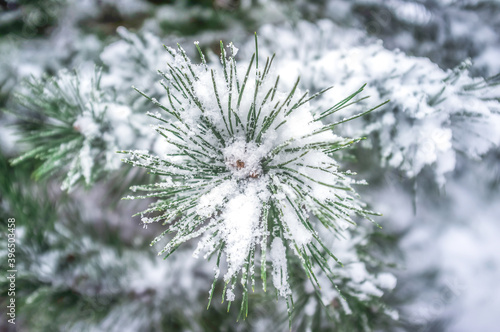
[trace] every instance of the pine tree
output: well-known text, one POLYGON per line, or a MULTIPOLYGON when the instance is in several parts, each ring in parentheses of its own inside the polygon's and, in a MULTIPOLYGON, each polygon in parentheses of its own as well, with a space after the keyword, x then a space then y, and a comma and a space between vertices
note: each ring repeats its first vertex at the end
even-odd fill
MULTIPOLYGON (((500 10, 497 1, 304 1, 300 0, 182 1, 125 0, 115 1, 0 1, 0 212, 3 221, 16 218, 16 329, 31 331, 293 331, 489 330, 495 301, 484 300, 496 292, 495 275, 498 206, 500 94, 495 56, 499 40, 494 30, 500 10), (485 319, 477 320, 477 307, 485 319), (181 48, 197 39, 195 46, 181 48)), ((2 277, 2 309, 7 305, 9 281, 2 277)), ((0 242, 7 244, 7 232, 1 231, 0 242)), ((0 330, 12 327, 1 319, 0 330)), ((7 261, 1 260, 2 271, 8 270, 7 261)))

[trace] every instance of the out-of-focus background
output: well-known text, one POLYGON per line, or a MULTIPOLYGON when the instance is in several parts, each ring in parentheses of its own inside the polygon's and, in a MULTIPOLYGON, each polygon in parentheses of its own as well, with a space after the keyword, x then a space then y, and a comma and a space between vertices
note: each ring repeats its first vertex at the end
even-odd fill
POLYGON ((251 295, 249 318, 236 323, 238 309, 227 313, 226 306, 216 302, 207 310, 207 300, 213 274, 213 261, 192 258, 193 246, 184 248, 163 261, 149 245, 159 227, 144 228, 133 214, 146 208, 148 201, 123 201, 131 186, 151 182, 151 176, 122 164, 114 152, 120 149, 147 149, 161 152, 162 142, 153 133, 145 113, 155 109, 130 87, 135 86, 155 96, 163 93, 156 70, 166 68, 164 45, 175 47, 178 42, 192 59, 197 59, 196 40, 212 64, 220 57, 219 41, 235 43, 238 63, 247 63, 255 49, 254 31, 259 37, 259 54, 263 57, 276 53, 275 66, 282 89, 290 89, 299 75, 301 89, 316 92, 331 85, 335 87, 314 103, 319 108, 328 108, 365 84, 366 99, 331 120, 341 119, 390 99, 390 104, 339 128, 341 135, 368 138, 341 156, 341 165, 369 183, 358 190, 363 200, 384 216, 376 218, 382 230, 363 220, 343 241, 331 243, 342 260, 352 263, 338 269, 340 288, 355 299, 347 310, 340 298, 328 298, 323 309, 302 275, 292 276, 297 305, 292 324, 292 331, 497 331, 500 307, 500 77, 500 0, 312 0, 0 0, 0 145, 1 283, 0 331, 285 331, 289 330, 285 304, 259 290, 251 295), (56 110, 74 105, 110 108, 98 139, 77 133, 85 123, 84 115, 68 125, 76 131, 56 136, 50 126, 66 121, 56 110), (9 218, 16 219, 16 325, 8 323, 9 289, 7 251, 9 218), (16 158, 35 148, 52 159, 16 158), (34 132, 43 133, 39 140, 26 139, 34 132))

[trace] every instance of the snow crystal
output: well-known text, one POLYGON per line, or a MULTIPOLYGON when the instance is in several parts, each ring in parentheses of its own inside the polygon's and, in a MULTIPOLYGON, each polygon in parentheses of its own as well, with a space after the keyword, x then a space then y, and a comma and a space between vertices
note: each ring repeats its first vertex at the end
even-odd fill
POLYGON ((349 271, 351 277, 354 282, 359 283, 360 283, 367 278, 368 272, 367 272, 364 264, 360 262, 359 263, 355 263, 347 265, 346 267, 349 271))
POLYGON ((91 181, 91 175, 93 163, 91 155, 91 150, 90 145, 88 141, 87 140, 80 151, 79 157, 81 168, 82 174, 84 178, 86 183, 89 184, 91 181))
POLYGON ((312 235, 310 231, 308 231, 298 218, 292 207, 287 204, 284 204, 283 212, 284 216, 283 215, 283 220, 285 224, 288 229, 287 235, 291 237, 299 247, 299 248, 311 242, 312 238, 312 235))
POLYGON ((347 302, 344 298, 340 297, 339 298, 339 302, 340 302, 343 309, 347 316, 352 314, 352 311, 349 306, 347 302))
POLYGON ((244 193, 238 194, 230 198, 222 215, 224 222, 224 226, 223 230, 225 239, 228 265, 228 270, 224 278, 227 282, 234 274, 238 272, 247 258, 251 245, 256 239, 256 231, 258 227, 261 213, 262 203, 257 195, 259 189, 257 185, 250 183, 244 193))
POLYGON ((287 261, 286 254, 286 249, 282 242, 281 238, 277 237, 273 241, 271 245, 271 251, 270 253, 273 264, 273 286, 277 289, 280 296, 285 297, 291 294, 290 287, 288 283, 287 261))
POLYGON ((232 42, 230 43, 229 43, 228 47, 229 47, 231 51, 231 55, 234 56, 236 56, 239 50, 237 47, 236 48, 232 42))
POLYGON ((124 105, 116 104, 112 103, 108 108, 106 114, 108 118, 109 118, 111 122, 119 121, 123 121, 127 119, 131 114, 132 112, 130 108, 124 105))
POLYGON ((233 289, 227 289, 226 292, 226 300, 229 301, 234 301, 235 299, 235 295, 233 289))
POLYGON ((233 180, 227 180, 221 184, 211 190, 206 194, 200 197, 196 210, 200 216, 209 217, 215 213, 217 209, 221 207, 227 197, 231 196, 238 191, 237 183, 233 180))
MULTIPOLYGON (((380 297, 383 295, 383 291, 382 291, 378 288, 370 281, 365 281, 359 286, 360 291, 364 293, 364 295, 370 295, 378 297, 380 297)), ((361 298, 365 296, 360 296, 361 298)))
POLYGON ((399 320, 399 314, 397 310, 391 309, 385 309, 385 314, 386 314, 392 319, 396 321, 399 320))
POLYGON ((98 124, 95 122, 93 117, 91 113, 89 112, 85 112, 81 115, 79 115, 73 125, 73 126, 76 130, 80 132, 86 137, 90 139, 97 137, 100 133, 100 129, 98 124))
POLYGON ((377 283, 379 287, 389 290, 391 290, 395 288, 397 281, 396 277, 390 273, 382 273, 377 276, 377 283))

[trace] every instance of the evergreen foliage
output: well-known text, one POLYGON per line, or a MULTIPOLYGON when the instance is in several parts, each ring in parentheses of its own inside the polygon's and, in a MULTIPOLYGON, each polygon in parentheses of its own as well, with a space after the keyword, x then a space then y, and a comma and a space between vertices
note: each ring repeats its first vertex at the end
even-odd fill
MULTIPOLYGON (((129 198, 159 198, 150 208, 140 213, 143 223, 162 222, 169 227, 151 243, 156 244, 167 234, 176 233, 159 253, 168 257, 184 242, 202 236, 194 255, 204 254, 205 259, 213 254, 217 255, 216 279, 220 273, 221 254, 224 254, 228 265, 224 277, 225 284, 223 293, 228 301, 228 309, 235 299, 234 290, 240 278, 243 297, 239 313, 245 317, 248 313, 248 288, 254 290, 256 267, 259 259, 264 292, 266 288, 268 256, 271 256, 273 281, 278 296, 285 297, 291 313, 293 301, 288 279, 287 257, 292 251, 298 258, 315 288, 321 289, 314 268, 319 267, 336 287, 326 255, 340 263, 318 235, 315 224, 319 222, 325 227, 340 234, 350 224, 355 224, 351 216, 355 213, 370 220, 376 213, 365 209, 352 188, 355 183, 350 172, 342 172, 332 154, 360 140, 342 138, 330 133, 336 126, 372 111, 385 103, 365 112, 334 123, 323 124, 321 120, 347 106, 361 92, 362 88, 331 107, 312 115, 309 102, 330 88, 310 96, 297 90, 298 79, 290 93, 281 92, 278 85, 280 77, 270 74, 274 56, 267 59, 265 65, 260 67, 256 36, 256 49, 246 70, 242 72, 234 59, 237 49, 230 43, 232 55, 226 58, 225 49, 221 41, 221 71, 209 67, 200 48, 201 65, 193 65, 182 48, 177 51, 167 48, 171 56, 166 72, 159 71, 165 80, 162 84, 166 95, 162 104, 139 90, 137 91, 161 109, 163 113, 147 113, 162 123, 154 128, 170 145, 165 156, 156 156, 142 151, 123 151, 131 156, 125 161, 160 176, 161 182, 131 188, 146 194, 129 198), (260 250, 260 260, 256 254, 260 250)), ((212 300, 214 282, 208 300, 212 300)))
MULTIPOLYGON (((500 7, 498 0, 351 1, 255 0, 158 1, 154 0, 0 0, 0 226, 0 255, 7 258, 7 219, 16 218, 16 329, 24 331, 227 331, 360 331, 495 330, 500 290, 498 283, 499 188, 500 100, 499 67, 500 41, 498 30, 500 7), (184 44, 192 40, 200 41, 185 49, 161 46, 184 44), (220 39, 236 41, 240 48, 220 43, 220 39)), ((10 284, 6 278, 0 278, 0 311, 4 319, 10 284)), ((11 331, 13 326, 2 318, 0 330, 11 331)), ((3 258, 0 269, 7 271, 7 260, 3 258)))

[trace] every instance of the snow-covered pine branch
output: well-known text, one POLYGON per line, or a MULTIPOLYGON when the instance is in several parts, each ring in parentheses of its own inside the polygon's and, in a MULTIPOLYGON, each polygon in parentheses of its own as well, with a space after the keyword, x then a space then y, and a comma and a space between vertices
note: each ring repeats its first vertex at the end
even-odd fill
POLYGON ((135 141, 134 118, 129 107, 115 101, 113 91, 101 88, 101 70, 97 68, 92 74, 72 72, 61 70, 56 77, 28 81, 26 94, 18 95, 19 102, 26 110, 25 114, 20 115, 20 142, 26 143, 31 149, 13 160, 11 164, 17 164, 28 159, 37 159, 42 162, 34 172, 34 178, 39 179, 55 174, 60 174, 61 169, 67 172, 62 184, 62 190, 70 190, 78 183, 83 183, 88 187, 103 175, 120 167, 120 159, 116 152, 119 147, 130 146, 135 141))
POLYGON ((240 315, 246 316, 248 311, 248 288, 254 289, 256 272, 261 275, 264 291, 266 286, 268 260, 272 262, 272 278, 277 294, 286 299, 290 314, 292 307, 292 293, 288 280, 288 257, 295 254, 315 288, 320 288, 315 273, 317 267, 332 279, 332 273, 327 257, 331 257, 341 264, 321 238, 316 228, 318 223, 333 232, 340 233, 354 223, 353 215, 357 214, 368 219, 375 213, 366 209, 351 186, 356 183, 350 172, 341 171, 333 153, 360 140, 336 136, 332 131, 339 123, 324 123, 320 120, 338 110, 353 97, 346 97, 341 103, 314 113, 309 101, 324 92, 311 96, 298 90, 298 78, 289 92, 283 92, 278 85, 280 80, 271 69, 274 56, 263 62, 259 57, 256 38, 256 49, 248 64, 241 66, 233 59, 238 50, 230 43, 231 54, 229 58, 221 41, 221 66, 208 65, 199 47, 202 64, 193 64, 179 45, 178 50, 166 48, 171 57, 165 71, 159 71, 163 78, 164 96, 158 101, 139 90, 136 90, 159 108, 159 112, 148 114, 159 121, 155 129, 168 144, 163 155, 154 155, 144 151, 122 151, 129 156, 124 161, 134 166, 142 167, 159 176, 162 182, 132 187, 145 194, 126 198, 157 198, 150 208, 140 213, 145 226, 150 223, 161 222, 168 227, 151 244, 159 242, 168 234, 173 234, 159 254, 170 255, 184 242, 200 237, 194 256, 202 255, 206 258, 216 254, 215 280, 210 292, 211 301, 215 283, 221 272, 221 257, 223 253, 228 266, 223 273, 225 284, 223 295, 230 305, 236 299, 235 288, 240 287, 242 295, 240 315), (260 273, 255 270, 260 262, 260 273))
MULTIPOLYGON (((283 51, 284 57, 280 64, 280 71, 288 73, 287 76, 302 75, 301 86, 316 92, 325 84, 333 84, 336 92, 347 95, 366 82, 364 91, 371 99, 357 98, 358 102, 342 112, 333 114, 328 120, 337 121, 360 112, 367 107, 367 102, 378 103, 390 99, 389 107, 381 108, 360 119, 339 128, 341 134, 352 136, 371 135, 376 138, 365 143, 374 143, 384 167, 389 166, 399 169, 408 177, 413 178, 419 175, 424 168, 431 168, 436 182, 442 186, 445 182, 445 175, 455 168, 457 152, 476 160, 500 144, 500 133, 497 129, 500 125, 500 86, 493 80, 471 77, 469 73, 471 62, 466 60, 454 70, 443 70, 428 59, 409 56, 397 50, 393 51, 387 49, 380 43, 373 42, 365 33, 355 29, 341 28, 323 19, 317 25, 300 21, 293 36, 287 27, 264 26, 259 33, 266 43, 283 51), (305 37, 311 35, 319 36, 309 43, 305 37)), ((323 108, 339 101, 338 95, 328 91, 316 105, 323 108)), ((263 47, 261 53, 272 54, 270 47, 263 47)), ((250 42, 244 49, 251 49, 250 42)))

